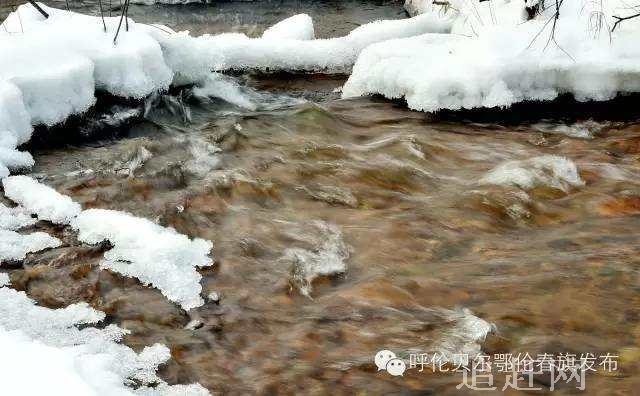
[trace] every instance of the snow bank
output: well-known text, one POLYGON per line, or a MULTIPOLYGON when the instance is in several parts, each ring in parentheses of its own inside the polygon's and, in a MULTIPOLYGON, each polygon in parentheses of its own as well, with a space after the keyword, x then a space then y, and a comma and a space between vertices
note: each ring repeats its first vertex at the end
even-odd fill
POLYGON ((108 269, 126 276, 137 277, 143 284, 150 284, 157 288, 170 300, 179 304, 186 310, 202 305, 205 301, 200 297, 201 287, 201 276, 195 268, 212 265, 212 259, 208 256, 212 247, 211 242, 196 238, 192 240, 170 228, 165 228, 145 219, 139 218, 123 212, 101 209, 90 209, 82 212, 71 224, 73 228, 79 231, 78 239, 86 243, 95 244, 107 239, 114 247, 105 254, 105 259, 101 264, 102 268, 108 269))
POLYGON ((26 294, 7 287, 8 281, 6 274, 0 274, 0 289, 0 349, 4 352, 0 364, 3 380, 1 385, 3 394, 14 395, 93 395, 118 396, 142 394, 147 395, 167 395, 200 396, 210 394, 198 384, 169 386, 156 375, 157 367, 170 359, 170 351, 161 344, 146 347, 138 354, 128 347, 118 343, 127 331, 114 325, 99 328, 95 325, 104 319, 104 313, 92 309, 85 303, 75 304, 62 309, 55 310, 37 306, 26 294), (160 385, 152 389, 146 385, 156 383, 160 385), (143 384, 140 389, 133 389, 136 383, 143 384))
POLYGON ((36 232, 29 234, 20 234, 14 231, 0 229, 0 263, 7 261, 22 260, 26 257, 26 254, 60 246, 62 241, 43 232, 36 232))
POLYGON ((167 34, 159 29, 150 29, 150 33, 159 41, 164 53, 166 62, 184 81, 199 81, 206 77, 211 70, 218 71, 230 70, 297 71, 342 73, 350 70, 358 55, 364 48, 374 43, 400 37, 408 37, 429 32, 449 32, 451 23, 433 15, 422 15, 411 19, 377 21, 358 27, 346 36, 337 38, 309 40, 273 38, 250 38, 243 34, 233 33, 192 37, 185 32, 167 34))
POLYGON ((37 215, 40 220, 46 220, 58 224, 67 224, 76 216, 81 212, 81 206, 69 197, 61 194, 49 187, 27 176, 20 175, 7 177, 2 180, 5 196, 15 202, 19 204, 28 211, 37 215))
POLYGON ((527 21, 526 1, 493 0, 480 3, 462 2, 455 13, 455 20, 451 28, 452 37, 429 34, 403 40, 393 40, 370 46, 361 53, 343 90, 343 98, 371 94, 381 94, 390 98, 404 97, 411 108, 424 111, 484 107, 502 107, 526 100, 551 100, 564 93, 571 93, 579 100, 608 100, 620 93, 640 92, 640 48, 637 44, 637 38, 640 33, 640 18, 625 21, 609 35, 614 22, 613 15, 625 16, 632 13, 621 0, 613 0, 605 3, 580 1, 564 2, 556 25, 555 36, 551 37, 552 20, 555 9, 550 7, 532 20, 527 21))
POLYGON ((576 165, 569 159, 562 157, 549 155, 522 160, 508 161, 500 165, 489 172, 480 180, 480 184, 490 184, 508 186, 515 186, 525 189, 531 189, 536 187, 545 186, 555 188, 567 192, 572 187, 578 187, 584 185, 584 181, 580 177, 576 165))
POLYGON ((312 19, 308 14, 297 14, 281 21, 267 29, 266 29, 261 38, 268 39, 314 40, 315 36, 314 27, 312 19))

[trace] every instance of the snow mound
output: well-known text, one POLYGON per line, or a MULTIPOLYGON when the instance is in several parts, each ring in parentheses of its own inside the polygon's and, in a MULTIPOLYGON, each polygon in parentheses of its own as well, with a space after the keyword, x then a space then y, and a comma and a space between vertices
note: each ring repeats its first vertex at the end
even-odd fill
MULTIPOLYGON (((53 83, 60 78, 67 77, 71 82, 81 80, 92 86, 87 89, 92 100, 95 80, 95 88, 106 91, 116 96, 142 98, 158 90, 167 89, 172 81, 173 74, 164 61, 161 49, 157 42, 147 33, 147 29, 129 20, 129 31, 122 29, 115 46, 113 40, 119 21, 118 17, 105 17, 106 33, 99 17, 89 16, 42 6, 49 15, 47 20, 28 4, 18 7, 19 17, 16 12, 9 15, 4 23, 9 31, 25 31, 21 34, 11 34, 11 40, 1 40, 0 49, 4 52, 3 44, 7 50, 16 55, 11 57, 12 69, 6 64, 0 65, 0 76, 10 71, 13 78, 31 81, 38 76, 49 83, 53 83), (57 75, 47 76, 48 69, 57 75), (32 57, 33 52, 39 52, 39 57, 32 57), (43 62, 42 55, 47 55, 47 62, 43 62), (79 72, 90 74, 85 76, 79 72)), ((63 90, 65 100, 69 99, 63 90)))
POLYGON ((170 300, 179 304, 186 310, 202 305, 205 301, 200 297, 201 287, 201 276, 195 268, 212 265, 212 259, 208 256, 212 247, 211 242, 198 238, 191 240, 186 236, 178 233, 173 229, 160 226, 146 219, 136 217, 128 213, 102 209, 87 209, 71 222, 71 226, 79 232, 78 239, 83 242, 94 244, 107 240, 115 247, 105 253, 101 267, 124 275, 138 278, 144 284, 150 284, 157 288, 170 300))
POLYGON ((328 276, 345 273, 347 269, 346 261, 349 256, 349 248, 342 239, 342 235, 337 226, 319 221, 312 223, 319 233, 319 237, 312 242, 317 245, 311 250, 299 248, 291 248, 286 250, 280 260, 291 263, 291 268, 290 283, 299 290, 301 294, 311 298, 312 284, 317 277, 328 276))
MULTIPOLYGON (((381 94, 390 98, 405 98, 410 108, 425 111, 485 107, 506 107, 518 102, 551 100, 563 94, 572 94, 578 100, 610 100, 618 94, 640 92, 640 48, 637 44, 637 38, 640 33, 640 18, 627 20, 611 32, 616 16, 626 16, 632 13, 622 0, 614 0, 607 2, 589 2, 581 1, 563 2, 557 23, 553 23, 555 7, 549 7, 529 21, 527 2, 502 0, 493 0, 479 3, 462 1, 455 10, 448 13, 455 18, 451 28, 452 37, 428 34, 408 39, 388 41, 370 46, 361 53, 343 90, 343 98, 372 94, 381 94)), ((435 14, 427 11, 423 16, 435 14)))
POLYGON ((114 325, 99 328, 94 326, 105 318, 105 314, 89 307, 86 303, 74 304, 62 309, 55 310, 37 306, 24 292, 19 292, 8 287, 8 276, 1 274, 0 280, 0 309, 0 347, 4 353, 0 363, 0 369, 3 374, 2 393, 17 395, 95 395, 118 396, 142 394, 151 396, 168 395, 197 396, 208 395, 207 391, 198 384, 169 386, 156 375, 156 369, 170 358, 170 352, 165 346, 158 344, 143 349, 139 354, 128 347, 118 343, 127 331, 114 325), (142 388, 134 389, 135 383, 143 384, 142 388), (150 389, 149 384, 160 384, 150 389))
POLYGON ((31 216, 30 212, 23 208, 19 207, 10 208, 0 203, 0 229, 7 230, 17 230, 21 228, 35 224, 38 220, 31 216))
POLYGON ((265 30, 262 36, 265 39, 280 39, 303 40, 311 40, 315 39, 314 25, 311 17, 306 14, 297 14, 281 21, 265 30))
POLYGON ((15 202, 19 204, 28 211, 37 215, 40 220, 45 220, 60 224, 67 224, 76 216, 81 212, 81 206, 69 197, 61 194, 50 187, 40 183, 34 179, 27 176, 20 175, 7 177, 2 180, 5 196, 15 202))
POLYGON ((29 234, 20 234, 14 231, 0 229, 0 262, 18 260, 23 260, 26 256, 26 254, 60 246, 62 241, 43 232, 36 232, 29 234))
POLYGON ((507 161, 492 170, 488 173, 480 180, 480 184, 489 184, 507 186, 516 186, 526 190, 542 186, 546 186, 568 192, 571 187, 579 187, 584 185, 584 181, 580 178, 576 165, 570 160, 566 158, 552 155, 547 155, 523 160, 507 161))

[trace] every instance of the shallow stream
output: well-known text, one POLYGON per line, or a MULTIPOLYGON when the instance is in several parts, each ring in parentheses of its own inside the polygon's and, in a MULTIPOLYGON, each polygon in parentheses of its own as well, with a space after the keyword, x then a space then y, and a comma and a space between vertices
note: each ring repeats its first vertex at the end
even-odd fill
MULTIPOLYGON (((379 349, 390 349, 402 356, 444 345, 452 351, 474 351, 472 313, 496 326, 481 347, 484 353, 586 353, 619 355, 620 367, 615 373, 589 373, 586 394, 630 394, 640 388, 640 111, 631 98, 600 107, 558 102, 555 115, 543 106, 523 106, 500 112, 428 115, 408 110, 403 104, 375 98, 339 101, 339 90, 346 76, 244 75, 221 78, 226 100, 199 96, 187 89, 152 98, 141 104, 107 106, 105 114, 54 130, 56 134, 69 134, 75 145, 62 144, 42 130, 32 150, 37 163, 32 173, 84 206, 125 210, 214 243, 215 267, 202 271, 204 295, 215 292, 222 298, 186 313, 154 289, 97 268, 106 246, 88 248, 78 243, 73 232, 62 228, 52 230, 66 245, 27 258, 22 267, 11 269, 12 284, 45 306, 60 307, 83 300, 108 313, 108 320, 132 331, 124 341, 135 348, 160 342, 172 349, 172 360, 160 373, 170 383, 199 382, 216 393, 305 394, 466 393, 455 388, 462 376, 408 370, 402 378, 377 372, 372 357, 379 349), (519 186, 499 181, 505 175, 522 178, 519 186), (577 175, 563 162, 551 156, 567 157, 576 165, 577 175), (537 164, 558 162, 558 173, 537 164)), ((197 34, 234 30, 256 35, 281 18, 303 11, 312 14, 319 37, 338 36, 371 19, 405 17, 401 2, 349 1, 288 1, 224 2, 208 5, 131 7, 130 17, 141 22, 158 22, 197 34)), ((94 2, 69 2, 81 12, 95 10, 94 2)), ((553 392, 574 393, 574 386, 567 385, 553 392)), ((495 377, 497 387, 502 388, 505 378, 495 377)))

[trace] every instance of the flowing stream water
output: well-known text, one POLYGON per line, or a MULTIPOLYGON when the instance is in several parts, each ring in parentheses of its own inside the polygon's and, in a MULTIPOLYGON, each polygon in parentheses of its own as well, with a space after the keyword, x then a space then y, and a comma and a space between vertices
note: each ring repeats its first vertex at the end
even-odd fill
MULTIPOLYGON (((216 393, 235 394, 426 394, 466 393, 455 388, 462 376, 409 369, 401 378, 377 372, 372 355, 384 348, 402 355, 439 348, 454 352, 514 353, 586 353, 619 355, 620 367, 615 373, 588 373, 587 394, 630 394, 640 388, 640 182, 640 113, 632 98, 598 106, 559 101, 554 107, 527 105, 510 110, 429 115, 408 110, 404 104, 376 98, 340 100, 338 90, 347 76, 246 74, 220 78, 218 98, 207 98, 188 89, 148 99, 145 104, 108 104, 88 117, 48 131, 40 131, 30 148, 37 162, 32 173, 86 207, 125 210, 214 243, 215 266, 202 271, 205 295, 214 292, 221 298, 186 313, 155 290, 97 267, 107 246, 89 247, 78 243, 73 232, 64 228, 47 229, 65 242, 62 247, 29 256, 21 266, 10 269, 12 284, 46 307, 61 307, 84 300, 108 314, 108 321, 132 330, 125 343, 137 349, 160 341, 172 349, 172 359, 160 372, 169 383, 199 382, 216 393), (485 341, 476 341, 477 317, 495 325, 485 341), (564 160, 552 156, 566 157, 578 167, 576 175, 564 160)), ((197 34, 235 30, 255 35, 282 18, 303 11, 313 16, 319 37, 341 35, 372 19, 405 17, 400 1, 317 1, 220 2, 213 5, 165 6, 132 6, 130 16, 141 22, 158 22, 197 34)), ((70 2, 76 10, 95 13, 95 2, 70 2)), ((575 393, 572 384, 554 392, 575 393)), ((505 378, 494 378, 500 390, 505 378)))

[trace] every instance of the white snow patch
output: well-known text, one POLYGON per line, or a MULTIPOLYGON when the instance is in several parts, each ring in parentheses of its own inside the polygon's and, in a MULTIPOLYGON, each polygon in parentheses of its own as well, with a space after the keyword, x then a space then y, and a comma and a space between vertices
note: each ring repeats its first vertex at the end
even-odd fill
POLYGON ((19 204, 27 210, 37 215, 40 220, 46 220, 58 224, 68 224, 73 218, 79 214, 81 210, 81 206, 69 197, 61 194, 49 187, 28 176, 19 175, 7 177, 2 180, 5 196, 15 202, 19 204))
POLYGON ((486 174, 479 182, 481 184, 490 184, 506 186, 516 186, 526 190, 541 186, 546 186, 562 190, 568 192, 571 187, 579 187, 584 185, 584 181, 580 177, 576 165, 570 160, 566 158, 552 155, 547 155, 523 160, 508 161, 498 166, 486 174))
POLYGON ((5 230, 17 230, 21 228, 35 224, 37 221, 37 219, 31 216, 30 212, 25 209, 21 207, 16 207, 10 208, 0 202, 0 229, 5 230))
POLYGON ((101 209, 87 209, 71 222, 71 226, 79 231, 78 239, 83 242, 94 244, 107 240, 113 244, 113 248, 105 253, 101 267, 121 274, 138 278, 144 284, 150 284, 157 288, 170 300, 179 304, 186 310, 202 305, 205 301, 200 297, 201 287, 201 276, 195 268, 212 265, 212 259, 208 256, 212 247, 211 242, 198 238, 191 240, 186 236, 178 233, 172 228, 165 228, 145 219, 136 217, 125 212, 101 209))
POLYGON ((2 390, 5 394, 42 395, 60 396, 67 395, 93 395, 118 396, 142 394, 151 396, 166 395, 199 396, 210 394, 198 384, 169 386, 156 375, 157 367, 170 359, 169 349, 159 343, 146 348, 138 354, 128 347, 118 343, 127 331, 114 325, 98 328, 94 326, 105 317, 104 313, 92 309, 86 303, 74 304, 62 309, 55 310, 37 306, 24 292, 19 292, 8 287, 8 276, 3 273, 0 277, 0 297, 0 348, 3 352, 3 357, 0 361, 0 370, 3 374, 2 390), (143 388, 135 389, 133 380, 143 384, 143 388), (156 383, 160 384, 153 389, 147 385, 156 383))
POLYGON ((308 14, 297 14, 281 21, 265 30, 262 36, 265 39, 281 39, 304 40, 311 40, 315 39, 314 27, 312 19, 308 14))
POLYGON ((14 231, 0 229, 0 262, 15 260, 21 260, 25 259, 27 253, 35 252, 50 248, 58 247, 62 244, 60 240, 43 232, 36 232, 29 234, 20 234, 14 231))

